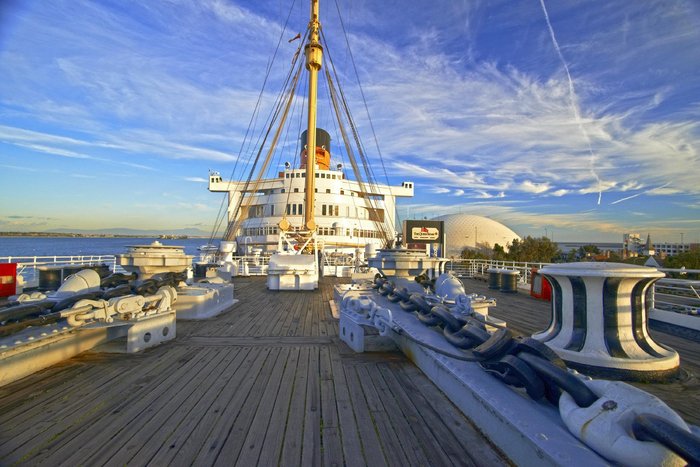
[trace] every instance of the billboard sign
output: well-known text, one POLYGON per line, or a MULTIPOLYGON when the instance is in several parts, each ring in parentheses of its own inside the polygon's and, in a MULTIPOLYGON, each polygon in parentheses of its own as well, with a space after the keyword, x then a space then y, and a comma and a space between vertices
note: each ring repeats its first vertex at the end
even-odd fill
POLYGON ((444 225, 444 221, 411 220, 406 220, 404 229, 405 235, 404 241, 408 244, 425 243, 442 243, 443 239, 444 225))

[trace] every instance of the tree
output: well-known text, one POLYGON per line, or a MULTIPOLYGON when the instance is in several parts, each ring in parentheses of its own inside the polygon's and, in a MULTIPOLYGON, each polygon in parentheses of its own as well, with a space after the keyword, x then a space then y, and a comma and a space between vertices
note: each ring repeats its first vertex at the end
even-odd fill
POLYGON ((510 247, 505 259, 520 262, 554 262, 561 254, 561 252, 555 243, 546 237, 535 238, 528 236, 521 240, 514 240, 510 247))
MULTIPOLYGON (((694 248, 689 251, 680 253, 679 254, 667 257, 664 263, 664 267, 668 268, 677 269, 683 268, 688 269, 700 269, 700 248, 694 248)), ((684 278, 692 278, 696 275, 689 275, 684 278)))
POLYGON ((498 260, 503 260, 507 259, 507 254, 505 251, 504 247, 496 243, 493 248, 493 253, 492 255, 493 259, 498 260))
POLYGON ((460 257, 463 259, 490 259, 489 255, 483 252, 469 248, 464 248, 461 253, 460 257))
POLYGON ((585 245, 580 247, 578 251, 579 255, 580 258, 593 257, 597 256, 600 252, 599 248, 597 246, 593 245, 585 245))

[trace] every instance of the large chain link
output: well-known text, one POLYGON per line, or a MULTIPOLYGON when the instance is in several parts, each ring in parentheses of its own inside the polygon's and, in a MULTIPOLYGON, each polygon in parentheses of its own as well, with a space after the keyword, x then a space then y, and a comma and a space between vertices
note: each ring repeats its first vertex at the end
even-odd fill
MULTIPOLYGON (((569 369, 561 358, 545 344, 529 337, 514 337, 509 329, 498 329, 492 333, 487 331, 485 320, 475 313, 465 313, 464 300, 457 299, 452 306, 442 302, 437 297, 408 292, 383 277, 376 277, 372 287, 404 311, 412 313, 424 324, 441 330, 447 342, 463 352, 465 357, 459 360, 478 361, 485 371, 508 385, 524 389, 529 396, 536 400, 545 399, 558 406, 562 419, 572 433, 597 452, 610 460, 627 465, 683 465, 687 462, 700 465, 700 440, 677 414, 658 398, 626 383, 590 380, 569 369)), ((419 283, 427 287, 432 283, 425 278, 419 283)), ((436 348, 423 343, 428 349, 436 348)))

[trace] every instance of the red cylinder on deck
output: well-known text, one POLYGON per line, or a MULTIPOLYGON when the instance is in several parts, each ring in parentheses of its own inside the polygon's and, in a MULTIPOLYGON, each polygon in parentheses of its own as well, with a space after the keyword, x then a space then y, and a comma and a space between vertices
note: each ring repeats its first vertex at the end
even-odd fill
POLYGON ((530 278, 531 287, 530 294, 532 297, 548 301, 551 301, 551 296, 552 292, 551 285, 547 279, 539 273, 538 268, 532 268, 530 278))
POLYGON ((0 297, 7 297, 16 294, 17 272, 17 263, 0 263, 0 297))

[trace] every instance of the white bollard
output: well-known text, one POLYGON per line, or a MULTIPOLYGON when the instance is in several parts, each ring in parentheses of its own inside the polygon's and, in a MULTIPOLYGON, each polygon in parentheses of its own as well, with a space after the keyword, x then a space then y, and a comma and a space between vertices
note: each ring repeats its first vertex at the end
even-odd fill
POLYGON ((545 266, 540 272, 552 283, 552 315, 549 327, 544 331, 532 336, 550 347, 573 368, 593 376, 610 377, 618 379, 647 381, 664 379, 676 374, 679 366, 679 356, 673 349, 667 348, 655 342, 648 333, 648 315, 645 299, 646 290, 664 274, 653 268, 615 263, 565 263, 545 266))

